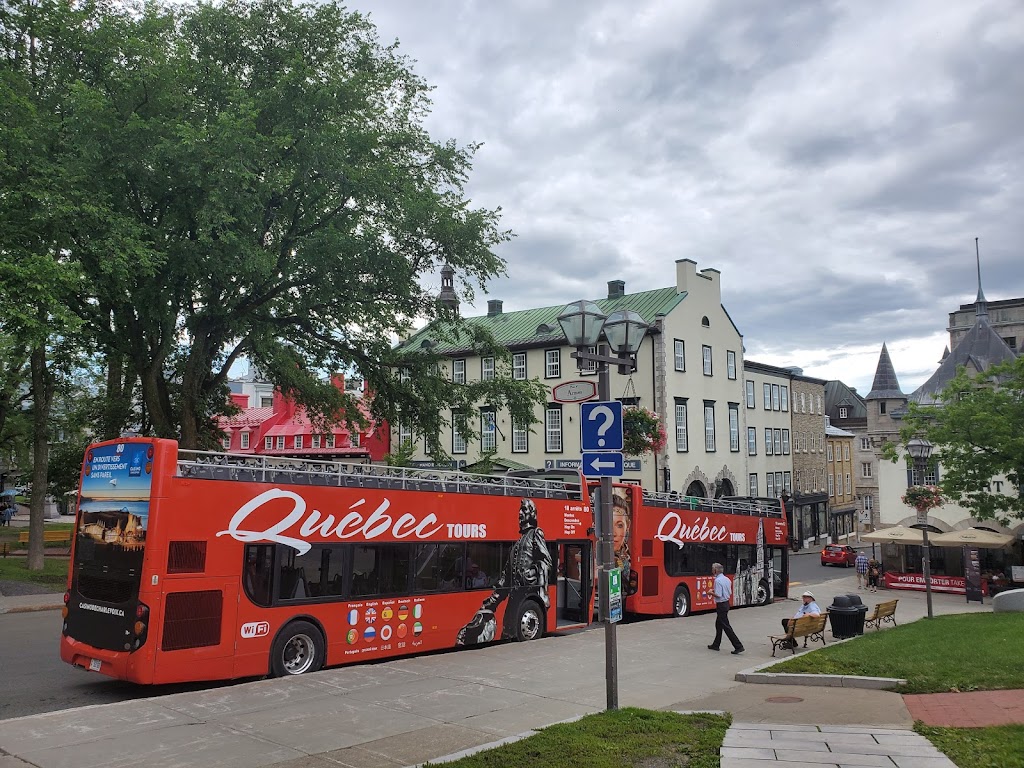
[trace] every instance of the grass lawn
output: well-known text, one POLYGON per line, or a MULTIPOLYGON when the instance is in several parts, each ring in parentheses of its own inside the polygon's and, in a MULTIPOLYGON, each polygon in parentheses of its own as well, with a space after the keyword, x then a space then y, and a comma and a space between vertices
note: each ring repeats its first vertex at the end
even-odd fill
POLYGON ((925 736, 961 768, 1024 768, 1024 725, 1015 725, 978 728, 951 728, 926 726, 917 724, 915 730, 925 736))
POLYGON ((626 708, 616 711, 589 715, 576 722, 553 725, 526 739, 444 764, 445 768, 564 768, 568 766, 585 766, 591 768, 714 768, 720 766, 719 749, 730 722, 729 718, 711 714, 683 715, 671 712, 626 708))
POLYGON ((27 567, 27 558, 22 556, 4 558, 0 557, 0 580, 29 582, 52 587, 54 592, 63 592, 65 588, 68 566, 68 557, 45 557, 44 571, 29 571, 27 567))
POLYGON ((1024 615, 1017 613, 983 614, 985 613, 942 616, 880 631, 868 630, 865 635, 850 641, 796 657, 770 668, 770 672, 864 675, 907 679, 907 686, 900 689, 900 693, 923 693, 1024 688, 1024 664, 1012 662, 1024 658, 1024 615))

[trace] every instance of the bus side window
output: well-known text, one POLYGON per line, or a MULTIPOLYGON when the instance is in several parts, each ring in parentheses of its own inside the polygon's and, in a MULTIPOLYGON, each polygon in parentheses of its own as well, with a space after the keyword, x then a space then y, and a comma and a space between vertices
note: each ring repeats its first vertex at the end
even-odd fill
POLYGON ((267 606, 271 605, 271 577, 273 572, 274 554, 274 549, 272 545, 261 544, 259 545, 246 545, 244 554, 245 560, 243 575, 243 588, 250 600, 256 605, 267 606))

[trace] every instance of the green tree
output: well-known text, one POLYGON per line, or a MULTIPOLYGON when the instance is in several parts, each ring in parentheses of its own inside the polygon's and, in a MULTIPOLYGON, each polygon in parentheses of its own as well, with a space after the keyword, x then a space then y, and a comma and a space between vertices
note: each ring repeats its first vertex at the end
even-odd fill
POLYGON ((995 366, 982 374, 971 375, 962 367, 941 393, 941 406, 921 406, 911 402, 900 433, 904 444, 915 436, 923 436, 935 445, 933 457, 941 463, 940 486, 944 495, 970 509, 976 519, 1007 519, 1024 517, 1024 500, 1021 493, 1024 476, 1024 356, 995 366))
MULTIPOLYGON (((430 106, 428 86, 393 45, 380 45, 370 21, 335 4, 273 0, 230 0, 216 5, 10 0, 5 25, 8 71, 27 112, 57 116, 44 154, 52 174, 35 168, 34 183, 53 203, 39 216, 62 234, 61 260, 81 277, 66 304, 82 322, 107 360, 109 402, 101 434, 126 424, 137 386, 142 409, 155 435, 179 438, 184 447, 212 447, 216 440, 215 416, 226 408, 226 380, 232 364, 244 355, 322 421, 360 420, 354 399, 325 382, 327 371, 355 371, 369 383, 375 418, 402 419, 418 434, 438 434, 448 413, 485 401, 530 423, 542 389, 506 377, 458 389, 443 381, 442 359, 424 349, 397 356, 392 343, 423 321, 446 320, 458 332, 458 316, 439 304, 422 277, 450 263, 466 298, 505 270, 493 248, 511 236, 499 226, 499 211, 472 207, 463 192, 477 146, 431 139, 422 124, 430 106), (42 89, 25 63, 34 50, 61 64, 51 86, 42 89)), ((468 333, 467 342, 486 352, 490 340, 468 333)))

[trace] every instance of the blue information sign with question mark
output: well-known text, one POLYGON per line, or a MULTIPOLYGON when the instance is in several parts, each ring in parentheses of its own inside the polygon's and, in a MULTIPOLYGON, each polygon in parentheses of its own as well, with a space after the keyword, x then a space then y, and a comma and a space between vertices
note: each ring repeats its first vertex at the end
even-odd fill
POLYGON ((622 403, 618 401, 600 401, 581 404, 581 447, 583 451, 621 451, 623 447, 623 428, 622 403))

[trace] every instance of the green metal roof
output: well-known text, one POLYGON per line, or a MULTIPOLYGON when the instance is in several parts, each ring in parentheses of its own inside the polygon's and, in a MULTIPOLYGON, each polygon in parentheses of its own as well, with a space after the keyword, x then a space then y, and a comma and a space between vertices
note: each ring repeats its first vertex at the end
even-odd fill
MULTIPOLYGON (((465 318, 464 323, 488 331, 499 344, 507 348, 530 347, 551 344, 561 345, 566 342, 556 319, 567 304, 554 306, 465 318)), ((658 314, 667 314, 686 296, 685 292, 679 293, 674 286, 610 298, 601 299, 594 302, 607 314, 619 310, 629 309, 640 314, 647 323, 652 324, 658 314)), ((436 323, 425 327, 399 345, 399 349, 417 349, 429 340, 433 350, 445 355, 469 350, 468 335, 463 333, 458 340, 439 339, 434 331, 436 323)))

